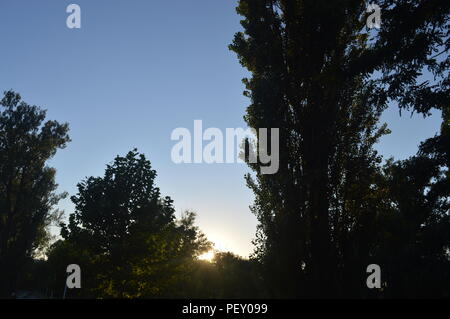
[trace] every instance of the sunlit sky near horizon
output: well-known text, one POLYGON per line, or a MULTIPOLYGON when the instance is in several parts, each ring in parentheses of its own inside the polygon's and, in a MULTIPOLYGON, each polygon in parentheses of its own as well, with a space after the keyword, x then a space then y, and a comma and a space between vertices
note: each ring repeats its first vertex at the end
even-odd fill
MULTIPOLYGON (((0 91, 12 89, 20 93, 26 102, 48 109, 48 118, 70 123, 71 142, 65 150, 60 150, 50 164, 56 168, 59 190, 75 195, 76 184, 86 177, 103 175, 106 164, 135 147, 147 155, 158 174, 157 184, 163 194, 173 198, 179 217, 183 210, 192 210, 198 213, 197 223, 219 250, 229 250, 246 257, 253 249, 251 242, 256 230, 256 219, 249 210, 253 197, 244 180, 244 174, 249 171, 244 164, 174 164, 171 160, 171 149, 176 142, 170 140, 171 131, 179 126, 193 130, 194 119, 202 119, 204 127, 230 128, 245 127, 243 116, 249 101, 241 94, 244 89, 241 79, 247 75, 235 56, 226 46, 231 43, 234 33, 241 30, 240 17, 235 13, 236 0, 127 0, 86 0, 54 1, 0 0, 0 91), (76 2, 82 8, 82 27, 79 31, 66 28, 66 6, 76 2)), ((409 116, 405 111, 400 118, 397 108, 390 108, 381 119, 389 124, 392 134, 383 138, 377 148, 383 155, 402 159, 414 154, 420 141, 432 136, 438 131, 441 119, 438 113, 424 120, 420 115, 409 116)), ((58 205, 68 214, 73 211, 73 206, 68 198, 58 205)))

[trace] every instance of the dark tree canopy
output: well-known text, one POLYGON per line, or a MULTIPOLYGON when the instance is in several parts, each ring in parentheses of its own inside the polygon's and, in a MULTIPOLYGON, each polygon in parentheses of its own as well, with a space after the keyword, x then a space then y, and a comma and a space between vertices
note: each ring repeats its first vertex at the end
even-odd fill
POLYGON ((78 184, 78 194, 72 197, 76 212, 70 215, 68 225, 63 225, 61 233, 65 240, 55 243, 49 255, 49 261, 59 272, 58 281, 63 282, 65 267, 74 262, 84 269, 86 284, 85 288, 77 297, 112 297, 129 298, 183 296, 183 286, 189 282, 189 277, 195 257, 208 249, 211 245, 195 224, 195 213, 187 212, 181 219, 177 220, 174 214, 173 201, 168 197, 162 197, 159 189, 155 185, 156 172, 144 155, 134 149, 123 157, 117 156, 113 162, 107 166, 103 177, 90 177, 78 184))
POLYGON ((21 96, 15 92, 7 91, 0 103, 2 109, 0 115, 0 297, 8 296, 16 281, 18 272, 27 257, 31 256, 46 233, 45 228, 52 217, 52 209, 62 196, 54 193, 57 186, 55 182, 55 169, 46 166, 46 162, 55 155, 57 149, 64 148, 69 141, 67 124, 61 124, 55 121, 45 121, 46 112, 35 106, 31 106, 21 100, 21 96))
MULTIPOLYGON (((380 31, 366 29, 366 5, 364 1, 290 0, 240 0, 236 11, 243 16, 242 24, 244 31, 237 33, 230 49, 236 52, 242 65, 251 72, 251 77, 243 81, 246 87, 244 94, 251 99, 245 119, 251 128, 280 128, 280 170, 275 175, 261 175, 257 165, 249 165, 256 171, 254 176, 247 176, 248 184, 257 196, 253 210, 260 222, 256 241, 256 257, 265 265, 266 275, 273 296, 285 297, 312 296, 366 296, 368 292, 365 282, 367 264, 377 263, 376 253, 386 220, 406 212, 388 209, 397 203, 386 195, 382 185, 385 177, 380 166, 381 159, 372 147, 379 137, 390 132, 385 126, 378 123, 380 115, 390 101, 402 108, 427 114, 433 108, 442 110, 449 105, 449 2, 440 0, 424 1, 379 1, 383 19, 380 31), (422 81, 423 72, 431 74, 436 81, 422 81)), ((417 233, 417 228, 409 228, 411 236, 417 233)), ((413 196, 424 189, 419 188, 408 196, 413 196)), ((429 213, 435 216, 440 212, 433 210, 429 213)), ((442 250, 442 244, 434 242, 436 246, 442 250)), ((407 229, 401 228, 393 236, 407 229)))
POLYGON ((112 164, 107 165, 104 177, 90 177, 78 184, 78 194, 71 198, 75 206, 75 213, 71 215, 68 227, 63 228, 62 235, 66 238, 84 233, 88 233, 99 244, 98 248, 105 252, 110 252, 115 243, 122 240, 129 233, 132 226, 137 223, 144 222, 148 224, 149 230, 156 232, 174 220, 174 209, 172 205, 172 201, 169 197, 161 198, 160 191, 154 184, 156 171, 152 170, 150 163, 143 154, 139 154, 136 150, 132 150, 124 157, 117 156, 112 164))

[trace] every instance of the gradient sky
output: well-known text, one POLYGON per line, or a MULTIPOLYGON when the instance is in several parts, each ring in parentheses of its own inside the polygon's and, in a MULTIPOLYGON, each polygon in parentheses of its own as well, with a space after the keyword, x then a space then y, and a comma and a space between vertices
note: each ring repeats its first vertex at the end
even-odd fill
MULTIPOLYGON (((254 249, 251 243, 256 227, 256 218, 248 211, 254 197, 245 184, 243 176, 248 170, 244 164, 173 164, 170 156, 171 148, 176 142, 170 140, 171 131, 179 126, 193 130, 194 119, 202 119, 204 127, 232 128, 245 127, 243 116, 249 101, 241 95, 244 88, 241 80, 247 73, 239 64, 235 54, 227 49, 234 33, 240 30, 239 17, 235 12, 236 0, 70 0, 0 0, 0 91, 12 89, 20 93, 26 102, 48 109, 48 118, 70 123, 71 142, 65 150, 60 150, 50 164, 58 169, 57 180, 60 191, 66 191, 71 195, 76 194, 76 184, 86 177, 103 175, 106 164, 119 154, 123 155, 134 147, 145 153, 158 173, 157 183, 163 195, 170 196, 174 199, 178 217, 186 209, 197 211, 199 226, 216 245, 218 249, 232 251, 245 257, 254 249), (66 7, 73 2, 81 6, 82 12, 82 28, 78 30, 66 28, 66 7)), ((405 112, 400 119, 398 109, 392 108, 385 112, 381 121, 388 122, 393 133, 383 139, 377 147, 382 154, 400 159, 414 154, 420 141, 438 132, 440 121, 439 113, 426 119, 416 115, 411 118, 405 112)), ((74 209, 69 199, 60 202, 59 207, 69 213, 74 209)))

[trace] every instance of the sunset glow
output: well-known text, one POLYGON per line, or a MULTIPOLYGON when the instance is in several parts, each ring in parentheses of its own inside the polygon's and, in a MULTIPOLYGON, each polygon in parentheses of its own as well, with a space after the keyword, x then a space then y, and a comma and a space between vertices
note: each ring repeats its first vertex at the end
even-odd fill
POLYGON ((213 259, 215 255, 215 252, 212 250, 209 251, 199 256, 198 259, 201 260, 205 261, 212 262, 213 259))

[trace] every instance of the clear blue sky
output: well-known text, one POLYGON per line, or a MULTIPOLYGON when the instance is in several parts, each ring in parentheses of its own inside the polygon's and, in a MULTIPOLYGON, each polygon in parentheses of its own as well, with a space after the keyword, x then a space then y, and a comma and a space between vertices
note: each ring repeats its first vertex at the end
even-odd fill
MULTIPOLYGON (((198 224, 219 249, 230 250, 246 257, 251 251, 257 221, 247 208, 252 202, 252 193, 246 188, 243 176, 248 170, 244 164, 173 164, 169 153, 175 142, 170 140, 171 131, 178 127, 193 128, 194 119, 202 119, 204 127, 232 128, 245 126, 242 116, 249 101, 242 96, 243 86, 240 79, 246 75, 234 54, 227 49, 235 32, 240 30, 239 17, 235 12, 236 0, 75 0, 69 1, 57 0, 0 0, 0 91, 12 89, 20 93, 25 101, 48 109, 48 118, 70 123, 72 142, 50 162, 58 170, 57 179, 60 190, 76 194, 76 184, 85 177, 102 175, 106 164, 118 154, 122 155, 134 147, 145 153, 158 173, 157 183, 164 195, 174 198, 177 214, 186 209, 197 211, 198 224), (82 10, 82 27, 79 31, 66 28, 66 7, 71 3, 79 4, 82 10)), ((410 117, 405 113, 401 119, 396 108, 386 111, 382 120, 388 122, 393 131, 392 135, 384 138, 378 148, 384 155, 405 158, 416 153, 418 142, 437 133, 440 121, 439 115, 423 120, 421 116, 410 117)), ((69 214, 74 208, 68 199, 58 205, 69 214)))

